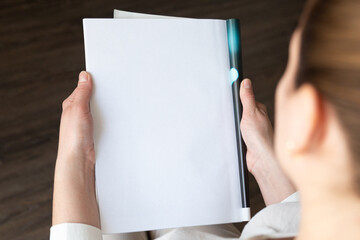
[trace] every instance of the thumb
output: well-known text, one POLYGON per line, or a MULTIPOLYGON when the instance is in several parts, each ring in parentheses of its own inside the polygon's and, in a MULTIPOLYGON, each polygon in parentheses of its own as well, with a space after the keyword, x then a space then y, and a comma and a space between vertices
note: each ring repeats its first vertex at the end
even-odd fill
POLYGON ((255 97, 253 91, 251 80, 246 78, 246 79, 243 80, 240 87, 240 99, 242 103, 243 107, 243 110, 244 114, 250 114, 254 113, 256 108, 256 104, 255 97))
POLYGON ((75 91, 74 102, 74 104, 77 104, 78 106, 83 108, 89 111, 89 104, 92 93, 92 82, 90 74, 85 71, 83 71, 79 74, 79 78, 77 87, 75 91))

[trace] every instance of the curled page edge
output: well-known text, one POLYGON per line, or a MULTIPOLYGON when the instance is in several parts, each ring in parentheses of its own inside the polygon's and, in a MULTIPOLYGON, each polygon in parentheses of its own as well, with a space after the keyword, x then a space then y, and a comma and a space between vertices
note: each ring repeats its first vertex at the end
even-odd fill
POLYGON ((125 11, 114 9, 114 13, 113 16, 114 18, 123 19, 132 19, 130 18, 139 19, 175 19, 180 17, 175 17, 159 15, 149 14, 140 13, 125 11))

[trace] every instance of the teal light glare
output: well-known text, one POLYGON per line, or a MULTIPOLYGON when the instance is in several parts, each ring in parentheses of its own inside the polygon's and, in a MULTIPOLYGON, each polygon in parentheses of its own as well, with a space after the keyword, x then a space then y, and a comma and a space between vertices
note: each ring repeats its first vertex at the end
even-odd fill
POLYGON ((239 74, 236 68, 231 68, 230 71, 231 80, 231 84, 237 80, 239 76, 239 74))
POLYGON ((228 45, 230 52, 234 53, 236 54, 239 50, 239 31, 236 25, 234 24, 229 23, 228 30, 228 45))

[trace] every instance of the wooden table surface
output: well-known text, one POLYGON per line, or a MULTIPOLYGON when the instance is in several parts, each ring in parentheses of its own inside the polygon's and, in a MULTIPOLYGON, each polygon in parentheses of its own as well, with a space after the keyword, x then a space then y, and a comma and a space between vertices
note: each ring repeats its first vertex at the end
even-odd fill
MULTIPOLYGON (((155 14, 200 18, 240 18, 242 25, 244 74, 253 80, 257 99, 267 105, 272 120, 275 87, 286 65, 289 40, 303 6, 304 0, 231 0, 227 1, 215 0, 151 0, 94 0, 90 1, 80 0, 1 0, 0 5, 0 239, 9 240, 32 239, 48 239, 51 222, 52 189, 54 168, 57 150, 58 131, 62 102, 76 86, 78 73, 85 68, 82 23, 82 18, 88 17, 111 18, 114 8, 123 10, 155 14)), ((255 181, 251 177, 250 186, 252 213, 256 212, 265 205, 255 181)))

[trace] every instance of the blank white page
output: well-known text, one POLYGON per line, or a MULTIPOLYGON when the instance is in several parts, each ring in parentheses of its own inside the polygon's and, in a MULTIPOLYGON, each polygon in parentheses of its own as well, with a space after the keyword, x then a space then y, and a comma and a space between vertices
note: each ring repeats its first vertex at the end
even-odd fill
POLYGON ((225 20, 174 19, 83 19, 84 29, 86 61, 86 68, 92 75, 94 82, 94 91, 91 103, 91 109, 94 120, 96 157, 96 184, 102 229, 104 233, 117 233, 244 221, 249 219, 249 209, 242 209, 231 88, 229 77, 229 64, 225 20))

